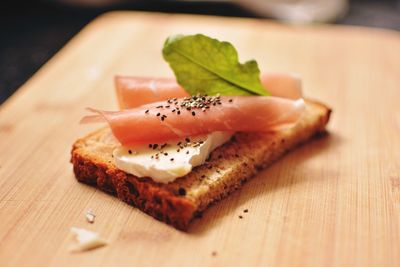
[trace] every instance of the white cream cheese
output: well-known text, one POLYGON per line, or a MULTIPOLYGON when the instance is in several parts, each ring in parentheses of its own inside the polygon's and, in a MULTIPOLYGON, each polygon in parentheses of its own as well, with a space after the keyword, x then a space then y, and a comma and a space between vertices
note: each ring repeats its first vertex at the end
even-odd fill
POLYGON ((101 238, 100 237, 98 233, 94 232, 81 228, 72 227, 70 230, 75 237, 78 242, 78 243, 71 247, 70 246, 70 251, 73 252, 83 251, 93 249, 107 244, 107 242, 101 238))
POLYGON ((167 183, 172 181, 189 173, 193 167, 198 166, 204 163, 214 149, 228 141, 232 138, 233 133, 229 132, 214 132, 209 134, 178 140, 171 141, 165 144, 155 144, 132 147, 117 147, 113 152, 116 166, 120 169, 126 172, 134 175, 138 177, 151 177, 155 182, 167 183))

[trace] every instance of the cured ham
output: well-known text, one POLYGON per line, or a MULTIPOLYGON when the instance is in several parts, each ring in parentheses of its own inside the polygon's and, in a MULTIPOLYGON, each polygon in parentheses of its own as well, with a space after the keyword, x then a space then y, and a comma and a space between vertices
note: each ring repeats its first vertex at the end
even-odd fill
MULTIPOLYGON (((148 103, 166 100, 170 98, 182 98, 190 95, 176 82, 175 78, 154 78, 146 77, 124 76, 116 76, 115 81, 116 91, 119 103, 121 109, 134 108, 148 103)), ((301 81, 297 76, 289 74, 276 72, 276 73, 263 73, 260 78, 263 85, 273 96, 282 97, 290 99, 297 99, 302 98, 301 81)))
POLYGON ((305 107, 302 98, 296 101, 278 97, 246 96, 237 96, 233 97, 225 96, 194 96, 177 99, 177 98, 152 103, 135 108, 112 112, 90 109, 98 115, 84 117, 82 123, 95 122, 103 120, 108 122, 114 135, 123 146, 147 143, 161 143, 176 139, 219 131, 266 132, 281 129, 292 125, 298 121, 302 114, 305 107))
POLYGON ((302 85, 301 80, 298 75, 293 74, 274 72, 269 73, 265 73, 261 74, 260 79, 263 85, 271 94, 273 96, 281 97, 295 100, 303 97, 302 94, 302 85))
POLYGON ((160 78, 146 77, 124 76, 115 76, 115 84, 116 92, 120 108, 123 109, 138 107, 144 104, 166 100, 170 98, 182 98, 190 95, 176 82, 175 78, 160 78))

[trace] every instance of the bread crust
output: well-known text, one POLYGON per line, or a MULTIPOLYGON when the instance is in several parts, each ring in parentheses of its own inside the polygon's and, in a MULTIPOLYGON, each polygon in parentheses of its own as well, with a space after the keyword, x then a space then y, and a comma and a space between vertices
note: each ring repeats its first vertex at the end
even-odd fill
POLYGON ((317 101, 307 100, 305 114, 294 128, 269 134, 241 133, 236 134, 233 139, 213 152, 208 162, 201 166, 194 168, 191 173, 168 184, 157 183, 149 178, 139 178, 118 169, 113 162, 112 151, 117 144, 110 136, 110 130, 106 128, 98 130, 74 142, 71 153, 71 160, 76 178, 80 182, 95 186, 108 193, 113 194, 123 201, 138 208, 156 219, 167 223, 181 230, 187 230, 191 221, 200 215, 209 206, 230 194, 238 188, 247 180, 252 177, 260 170, 270 165, 289 151, 299 145, 309 140, 324 131, 330 117, 331 109, 317 101))

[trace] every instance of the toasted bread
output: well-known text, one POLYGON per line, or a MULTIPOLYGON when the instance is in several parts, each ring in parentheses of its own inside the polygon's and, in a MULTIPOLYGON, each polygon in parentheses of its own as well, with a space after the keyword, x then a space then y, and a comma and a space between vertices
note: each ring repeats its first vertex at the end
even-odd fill
POLYGON ((331 110, 324 105, 315 101, 306 100, 306 112, 297 124, 292 128, 272 133, 237 133, 230 141, 213 151, 208 161, 204 164, 195 168, 187 175, 167 184, 157 183, 149 178, 139 178, 120 170, 115 166, 112 151, 118 144, 113 137, 108 127, 96 131, 81 139, 77 140, 73 146, 71 160, 76 178, 81 182, 96 186, 102 190, 115 195, 120 199, 136 207, 157 219, 165 222, 181 230, 187 230, 190 222, 204 211, 207 207, 225 197, 230 193, 238 188, 248 179, 254 176, 257 171, 270 165, 279 158, 292 149, 324 131, 330 116, 331 110))

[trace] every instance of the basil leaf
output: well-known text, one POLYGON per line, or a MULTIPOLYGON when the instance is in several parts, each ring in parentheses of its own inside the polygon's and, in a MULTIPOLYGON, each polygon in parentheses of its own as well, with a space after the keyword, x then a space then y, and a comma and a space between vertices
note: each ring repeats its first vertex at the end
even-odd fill
POLYGON ((201 94, 214 95, 218 94, 225 95, 270 95, 262 85, 259 77, 260 72, 256 61, 252 60, 248 61, 243 64, 239 63, 237 52, 233 45, 227 42, 222 42, 201 34, 195 35, 177 35, 169 37, 165 42, 163 50, 163 54, 164 58, 169 64, 173 70, 179 84, 183 86, 191 95, 201 94))

